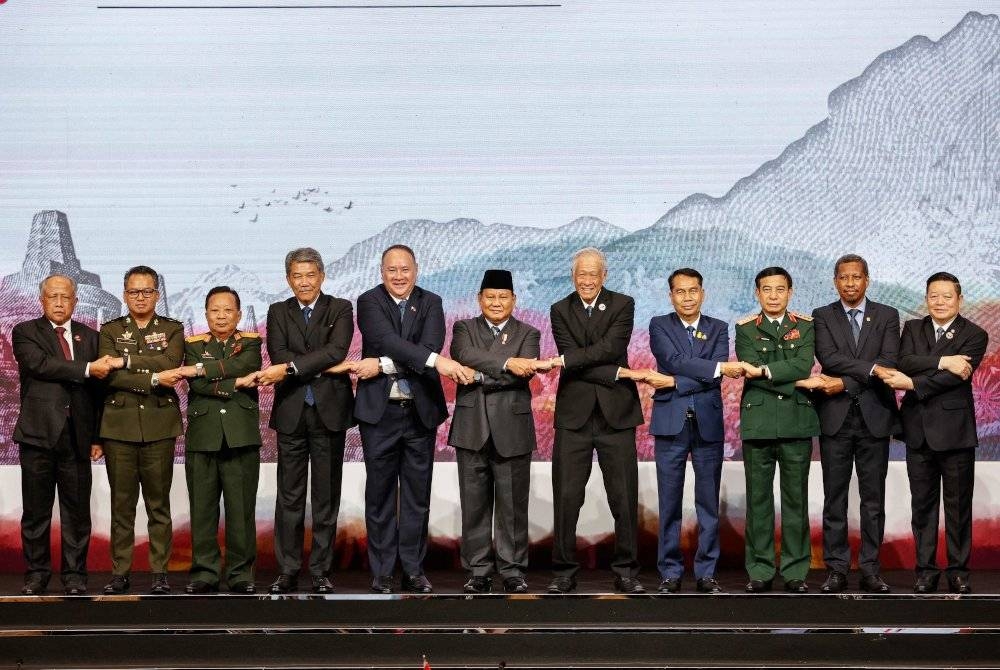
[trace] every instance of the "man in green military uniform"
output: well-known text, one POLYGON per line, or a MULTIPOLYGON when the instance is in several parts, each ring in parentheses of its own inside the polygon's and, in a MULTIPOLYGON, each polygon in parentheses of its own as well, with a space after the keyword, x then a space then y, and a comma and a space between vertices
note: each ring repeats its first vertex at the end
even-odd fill
POLYGON ((781 513, 781 551, 780 570, 787 592, 804 593, 808 591, 806 580, 811 558, 807 490, 813 436, 819 435, 819 420, 811 399, 805 391, 817 383, 809 379, 814 360, 814 331, 811 317, 787 311, 792 292, 792 277, 782 267, 769 267, 759 272, 755 279, 757 297, 762 310, 739 321, 736 328, 735 354, 744 365, 747 377, 741 401, 741 429, 746 486, 745 563, 750 580, 746 587, 747 592, 769 592, 776 571, 773 484, 776 464, 780 469, 781 513))
POLYGON ((192 563, 187 593, 197 594, 217 591, 221 578, 221 553, 217 539, 220 514, 220 495, 225 501, 226 581, 231 592, 254 594, 254 567, 256 556, 255 508, 259 474, 261 437, 255 373, 261 369, 261 342, 258 333, 236 331, 242 317, 238 293, 227 286, 211 288, 206 297, 206 319, 211 332, 186 338, 184 374, 190 376, 188 396, 185 468, 191 515, 192 563))
POLYGON ((99 356, 110 355, 115 369, 107 378, 108 390, 104 403, 100 434, 103 442, 111 494, 111 530, 112 578, 104 590, 104 594, 120 594, 129 590, 134 544, 136 507, 141 490, 148 517, 149 557, 153 594, 169 594, 170 588, 166 573, 171 550, 172 530, 169 497, 172 479, 175 438, 183 432, 177 396, 172 386, 184 376, 177 368, 183 357, 183 327, 181 322, 155 314, 158 295, 158 273, 148 266, 135 266, 125 273, 123 297, 129 314, 104 324, 100 331, 99 356))

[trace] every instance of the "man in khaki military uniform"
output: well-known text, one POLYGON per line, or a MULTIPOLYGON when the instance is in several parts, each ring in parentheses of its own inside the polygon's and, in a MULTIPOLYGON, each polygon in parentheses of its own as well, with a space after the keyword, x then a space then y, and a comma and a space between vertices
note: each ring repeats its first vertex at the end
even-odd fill
POLYGON ((166 594, 171 590, 166 574, 171 550, 172 530, 169 497, 172 479, 175 438, 183 431, 174 384, 184 376, 177 368, 183 357, 183 327, 180 322, 154 314, 158 296, 158 274, 149 266, 135 266, 125 273, 123 297, 128 309, 127 315, 105 323, 100 330, 99 356, 110 355, 115 369, 107 378, 108 389, 99 432, 103 442, 111 494, 111 532, 112 578, 104 590, 104 594, 120 594, 129 590, 134 544, 136 507, 141 490, 148 517, 149 557, 153 594, 166 594))
POLYGON ((769 592, 777 569, 775 557, 773 480, 776 466, 780 468, 782 543, 780 569, 786 592, 807 593, 806 579, 811 559, 808 511, 808 477, 812 448, 812 437, 819 434, 819 420, 814 406, 805 389, 814 388, 822 381, 818 378, 809 379, 814 360, 815 336, 811 317, 786 310, 792 294, 792 278, 784 268, 770 267, 759 272, 755 279, 757 297, 762 310, 737 322, 735 347, 737 358, 745 364, 746 381, 741 401, 741 432, 746 485, 745 563, 750 580, 746 587, 747 592, 769 592))
POLYGON ((206 298, 206 319, 211 332, 186 338, 184 375, 190 376, 187 419, 185 468, 191 515, 192 563, 186 593, 199 594, 218 590, 222 572, 220 547, 217 541, 221 495, 225 506, 226 579, 230 592, 246 594, 255 593, 254 568, 256 553, 255 506, 259 474, 261 437, 255 373, 261 368, 261 342, 258 333, 237 331, 242 316, 238 293, 227 286, 218 286, 209 291, 206 298))

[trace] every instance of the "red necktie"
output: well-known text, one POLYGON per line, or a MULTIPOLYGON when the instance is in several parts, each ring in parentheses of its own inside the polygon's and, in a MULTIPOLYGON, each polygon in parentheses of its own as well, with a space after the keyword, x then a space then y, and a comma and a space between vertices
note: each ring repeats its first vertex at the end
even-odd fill
POLYGON ((63 326, 58 326, 54 329, 66 360, 73 360, 72 353, 68 342, 64 336, 66 330, 63 326))

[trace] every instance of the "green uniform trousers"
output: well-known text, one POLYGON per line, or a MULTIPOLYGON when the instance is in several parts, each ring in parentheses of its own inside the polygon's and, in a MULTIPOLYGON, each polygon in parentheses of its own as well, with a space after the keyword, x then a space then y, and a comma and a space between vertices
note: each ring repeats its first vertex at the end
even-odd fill
POLYGON ((148 519, 149 553, 150 572, 167 573, 172 541, 172 527, 170 503, 175 437, 146 443, 128 442, 106 439, 103 444, 111 495, 111 528, 110 537, 113 575, 127 575, 131 571, 135 539, 135 519, 137 502, 141 491, 148 519))
POLYGON ((260 466, 259 447, 253 446, 232 449, 224 446, 220 451, 210 452, 187 451, 185 469, 190 504, 192 545, 191 581, 202 581, 217 587, 221 581, 222 557, 218 541, 220 514, 220 495, 224 501, 225 523, 226 579, 230 587, 239 582, 253 582, 256 553, 256 517, 255 510, 260 466))
POLYGON ((775 537, 774 533, 775 517, 773 484, 776 464, 780 469, 781 520, 781 547, 780 572, 784 580, 805 580, 810 566, 811 550, 808 510, 808 478, 813 440, 807 439, 743 440, 743 456, 746 485, 745 567, 751 580, 771 580, 776 573, 775 537))

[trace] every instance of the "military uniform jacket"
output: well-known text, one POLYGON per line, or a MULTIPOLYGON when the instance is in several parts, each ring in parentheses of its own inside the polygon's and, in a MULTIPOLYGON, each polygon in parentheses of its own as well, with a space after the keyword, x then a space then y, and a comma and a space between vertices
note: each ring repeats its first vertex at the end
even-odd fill
POLYGON ((491 436, 497 453, 506 458, 530 453, 536 446, 535 428, 531 408, 530 378, 519 377, 503 369, 508 358, 538 358, 540 346, 540 332, 534 327, 510 317, 498 337, 494 338, 489 322, 482 316, 455 322, 450 352, 453 359, 482 373, 482 383, 458 386, 448 442, 451 446, 479 451, 491 436))
POLYGON ((251 446, 259 447, 261 443, 259 420, 258 391, 254 388, 235 389, 235 380, 260 369, 262 364, 261 341, 257 333, 241 333, 237 331, 223 343, 208 333, 187 338, 185 346, 185 360, 187 365, 204 364, 204 376, 190 379, 187 412, 186 450, 190 452, 213 452, 221 450, 224 444, 231 448, 251 446))
POLYGON ((818 435, 820 431, 818 415, 808 392, 794 387, 795 381, 808 378, 814 363, 815 333, 811 317, 788 311, 777 330, 762 312, 737 322, 735 344, 737 358, 756 366, 767 366, 772 376, 745 380, 741 402, 741 438, 746 439, 803 439, 818 435))
POLYGON ((150 442, 177 437, 182 434, 182 426, 176 391, 168 386, 152 387, 151 380, 153 373, 175 368, 182 363, 184 348, 183 325, 176 320, 154 315, 144 329, 139 327, 129 315, 104 323, 100 331, 99 356, 107 355, 117 357, 127 353, 130 359, 129 368, 111 372, 106 380, 108 389, 103 408, 100 432, 102 438, 132 442, 150 442))

